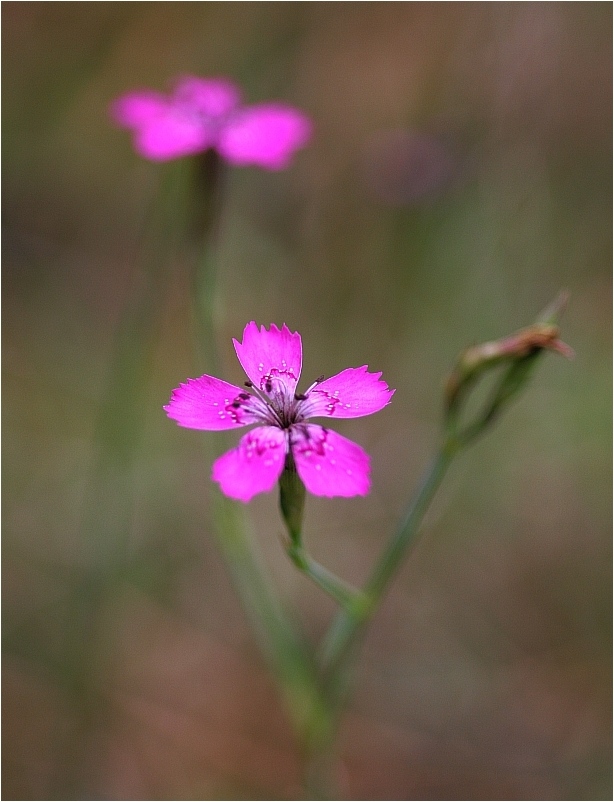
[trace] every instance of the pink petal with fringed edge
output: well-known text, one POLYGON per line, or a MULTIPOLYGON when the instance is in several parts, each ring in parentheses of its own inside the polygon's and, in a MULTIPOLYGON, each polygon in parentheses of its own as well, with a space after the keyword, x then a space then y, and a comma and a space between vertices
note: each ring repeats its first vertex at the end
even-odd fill
POLYGON ((234 347, 239 360, 248 377, 256 387, 270 394, 270 384, 267 388, 267 383, 272 379, 274 392, 279 391, 279 379, 283 384, 285 391, 292 397, 300 376, 302 363, 302 346, 300 334, 290 332, 285 323, 281 330, 273 323, 268 331, 263 325, 259 328, 253 320, 245 327, 242 344, 233 338, 234 347))
POLYGON ((176 82, 173 97, 173 102, 183 107, 212 119, 225 117, 237 107, 240 102, 241 97, 239 88, 232 82, 226 79, 203 79, 192 76, 184 76, 176 82))
POLYGON ((130 128, 139 128, 148 124, 160 116, 166 114, 171 106, 168 99, 159 93, 148 90, 142 90, 121 96, 110 104, 109 110, 112 118, 119 126, 130 128))
POLYGON ((278 170, 287 166, 296 150, 305 146, 312 135, 312 123, 307 117, 296 109, 279 104, 262 104, 245 108, 233 117, 221 132, 218 148, 221 154, 230 162, 241 165, 252 164, 273 170, 278 170))
POLYGON ((182 427, 213 431, 241 427, 261 420, 243 408, 245 401, 251 398, 245 390, 219 379, 204 374, 201 378, 189 379, 172 392, 169 404, 164 407, 168 417, 176 421, 182 427))
POLYGON ((343 418, 359 417, 377 412, 387 405, 395 391, 389 389, 387 383, 380 380, 381 372, 369 373, 366 365, 358 368, 348 368, 318 384, 309 394, 301 409, 302 413, 307 417, 317 417, 321 416, 343 418))
POLYGON ((368 494, 370 486, 370 458, 359 445, 330 430, 315 424, 297 426, 291 433, 292 452, 298 473, 307 490, 314 495, 332 497, 337 496, 348 497, 368 494))
POLYGON ((286 432, 276 427, 258 427, 249 432, 240 439, 239 445, 216 460, 212 468, 212 479, 219 483, 223 494, 247 503, 256 494, 269 491, 274 487, 284 467, 286 455, 286 432))

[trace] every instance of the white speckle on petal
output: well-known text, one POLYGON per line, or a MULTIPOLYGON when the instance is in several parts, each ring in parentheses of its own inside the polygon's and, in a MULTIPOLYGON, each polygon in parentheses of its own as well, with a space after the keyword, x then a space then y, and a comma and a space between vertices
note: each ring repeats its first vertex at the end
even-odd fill
POLYGON ((351 469, 347 469, 346 471, 347 475, 352 475, 352 471, 351 469))

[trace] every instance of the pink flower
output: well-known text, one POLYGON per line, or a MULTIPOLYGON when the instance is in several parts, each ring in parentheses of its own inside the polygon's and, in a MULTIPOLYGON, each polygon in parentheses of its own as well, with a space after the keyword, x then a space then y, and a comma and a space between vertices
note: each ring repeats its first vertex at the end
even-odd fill
POLYGON ((279 103, 271 103, 248 106, 241 105, 239 88, 227 79, 205 79, 187 76, 178 80, 170 97, 148 89, 131 92, 116 99, 110 107, 111 115, 118 124, 133 131, 135 148, 141 156, 154 161, 163 161, 199 153, 214 148, 225 160, 238 165, 254 164, 273 171, 286 167, 295 151, 306 145, 311 135, 312 125, 308 117, 295 108, 279 103))
POLYGON ((366 366, 346 369, 328 379, 320 377, 303 393, 296 392, 302 364, 301 334, 290 332, 285 323, 280 331, 273 323, 268 330, 252 321, 245 327, 242 343, 232 339, 237 356, 249 379, 244 389, 207 375, 189 380, 173 391, 169 404, 164 408, 169 417, 183 427, 213 431, 259 424, 240 439, 237 447, 218 458, 213 465, 212 476, 227 496, 248 502, 255 494, 272 490, 286 465, 294 465, 306 489, 313 494, 327 497, 364 495, 369 492, 370 459, 360 446, 325 427, 307 422, 314 417, 352 418, 375 413, 388 404, 394 392, 380 379, 381 373, 369 373, 366 366))

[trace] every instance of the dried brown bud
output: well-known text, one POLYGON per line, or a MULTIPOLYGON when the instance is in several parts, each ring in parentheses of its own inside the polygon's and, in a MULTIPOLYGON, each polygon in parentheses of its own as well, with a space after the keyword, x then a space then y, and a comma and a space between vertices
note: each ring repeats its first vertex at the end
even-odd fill
POLYGON ((523 387, 527 380, 535 357, 543 350, 550 350, 572 359, 574 351, 559 338, 560 331, 555 321, 567 302, 567 294, 561 294, 552 305, 543 312, 538 322, 501 339, 470 347, 461 352, 446 383, 445 394, 448 431, 454 430, 456 435, 465 440, 470 439, 494 418, 504 404, 523 387), (458 430, 458 418, 463 401, 469 391, 482 376, 492 368, 506 364, 508 365, 492 397, 479 418, 459 435, 458 430))

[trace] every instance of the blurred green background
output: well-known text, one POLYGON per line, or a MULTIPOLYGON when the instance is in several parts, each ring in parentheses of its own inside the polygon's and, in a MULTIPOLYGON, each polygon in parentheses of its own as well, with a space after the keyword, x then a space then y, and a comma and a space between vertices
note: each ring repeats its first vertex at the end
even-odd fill
MULTIPOLYGON (((443 380, 460 348, 523 327, 564 287, 571 293, 562 336, 577 352, 572 364, 552 354, 542 360, 529 388, 492 432, 455 463, 427 519, 419 547, 404 567, 368 632, 340 742, 340 785, 348 799, 611 799, 611 498, 612 8, 610 3, 3 3, 3 402, 4 487, 3 592, 3 797, 14 799, 288 799, 300 795, 300 763, 290 730, 213 540, 207 501, 211 457, 203 451, 204 433, 178 429, 161 411, 173 386, 211 369, 194 350, 185 252, 169 247, 165 228, 149 211, 162 183, 181 182, 185 162, 159 166, 140 159, 106 115, 109 100, 137 86, 165 90, 176 74, 227 75, 241 84, 249 103, 279 98, 302 108, 315 120, 316 136, 286 172, 234 169, 226 187, 219 256, 222 299, 216 312, 226 380, 242 380, 231 343, 248 321, 286 323, 303 334, 305 387, 316 376, 367 363, 397 389, 392 405, 376 416, 339 423, 338 428, 372 455, 373 490, 365 499, 308 499, 305 538, 315 556, 353 583, 363 582, 437 443, 443 380), (122 374, 114 354, 133 344, 122 374)), ((248 505, 254 532, 277 584, 314 640, 324 632, 335 607, 291 567, 283 551, 276 495, 268 494, 248 505)))

